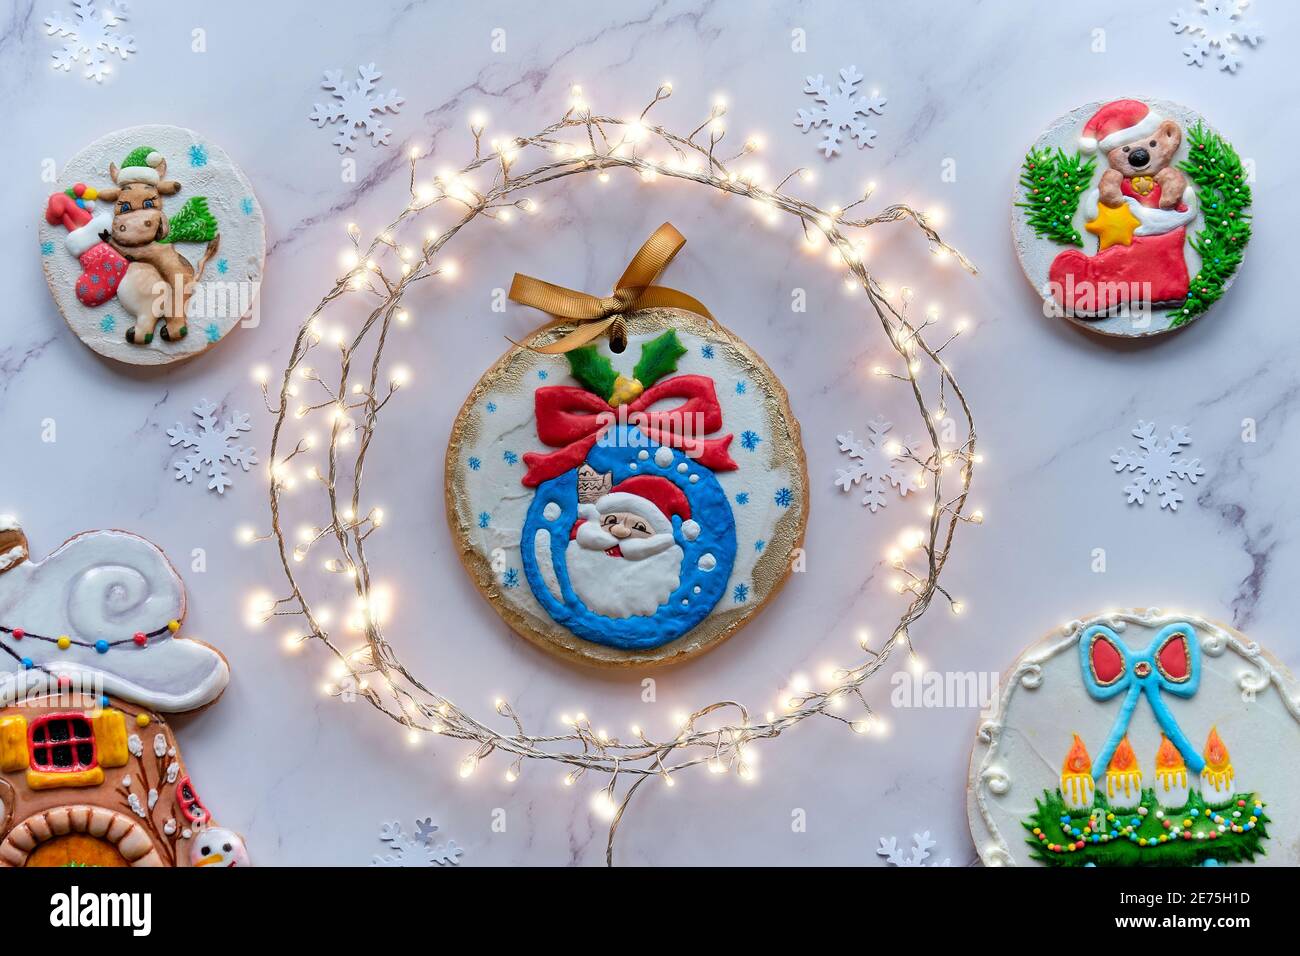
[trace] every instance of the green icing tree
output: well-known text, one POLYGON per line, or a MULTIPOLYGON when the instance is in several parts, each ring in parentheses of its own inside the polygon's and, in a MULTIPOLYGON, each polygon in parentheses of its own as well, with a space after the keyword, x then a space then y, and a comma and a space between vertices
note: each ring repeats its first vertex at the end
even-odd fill
POLYGON ((1024 161, 1020 179, 1024 192, 1024 201, 1015 205, 1027 210, 1027 222, 1037 236, 1065 245, 1082 246, 1082 237, 1072 224, 1078 206, 1079 196, 1090 184, 1096 165, 1092 158, 1085 159, 1077 152, 1071 157, 1058 147, 1054 151, 1050 148, 1031 149, 1024 161))
POLYGON ((1178 165, 1196 185, 1205 226, 1190 242, 1201 259, 1201 268, 1190 284, 1188 296, 1182 308, 1175 310, 1169 327, 1185 326, 1195 316, 1205 311, 1222 295, 1227 283, 1241 263, 1245 247, 1251 235, 1250 217, 1251 191, 1239 157, 1233 148, 1218 135, 1199 122, 1188 131, 1189 157, 1178 165))
POLYGON ((196 196, 190 198, 175 216, 170 218, 168 235, 158 241, 162 243, 189 242, 209 242, 217 235, 218 227, 216 220, 209 211, 206 198, 201 196, 196 196))

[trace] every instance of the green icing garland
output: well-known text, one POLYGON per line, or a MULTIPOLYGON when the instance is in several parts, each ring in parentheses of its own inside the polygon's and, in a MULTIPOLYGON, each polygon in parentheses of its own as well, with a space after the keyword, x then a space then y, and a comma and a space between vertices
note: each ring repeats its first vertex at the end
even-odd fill
POLYGON ((1091 812, 1072 811, 1064 803, 1059 791, 1045 791, 1042 800, 1035 800, 1037 811, 1024 823, 1033 859, 1050 866, 1198 866, 1210 859, 1220 863, 1250 861, 1266 852, 1262 843, 1269 837, 1265 825, 1270 821, 1262 809, 1262 803, 1253 793, 1236 793, 1226 808, 1210 810, 1199 793, 1192 793, 1186 806, 1177 811, 1164 811, 1164 818, 1155 815, 1160 808, 1153 789, 1142 791, 1140 806, 1146 810, 1112 811, 1100 791, 1095 795, 1094 806, 1113 814, 1115 819, 1108 824, 1119 836, 1099 835, 1096 843, 1088 830, 1091 812), (1171 830, 1183 830, 1183 820, 1192 818, 1191 839, 1171 836, 1171 830), (1196 839, 1194 834, 1218 830, 1217 818, 1229 828, 1212 839, 1196 839), (1139 821, 1130 834, 1124 832, 1135 819, 1139 821), (1080 834, 1066 833, 1066 827, 1079 830, 1080 834), (1253 825, 1245 826, 1252 815, 1257 819, 1253 825), (1243 816, 1231 817, 1236 810, 1243 816))
POLYGON ((1020 179, 1026 201, 1015 203, 1019 207, 1028 210, 1027 223, 1038 237, 1062 244, 1083 247, 1082 237, 1072 224, 1078 206, 1079 194, 1089 187, 1095 168, 1095 161, 1091 158, 1085 159, 1077 152, 1071 157, 1058 147, 1054 151, 1050 148, 1031 148, 1024 161, 1020 179))
POLYGON ((1190 145, 1189 158, 1178 165, 1197 187, 1205 226, 1190 242, 1201 258, 1201 269, 1192 280, 1184 306, 1173 315, 1170 327, 1184 326, 1195 316, 1205 311, 1222 295, 1226 285, 1241 263, 1246 245, 1251 235, 1250 216, 1246 211, 1251 204, 1251 192, 1238 154, 1224 139, 1199 122, 1187 132, 1190 145))

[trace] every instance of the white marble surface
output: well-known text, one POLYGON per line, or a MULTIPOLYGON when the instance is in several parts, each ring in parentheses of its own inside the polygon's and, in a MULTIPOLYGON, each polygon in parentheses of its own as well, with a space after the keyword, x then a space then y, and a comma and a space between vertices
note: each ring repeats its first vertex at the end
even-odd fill
MULTIPOLYGON (((16 217, 4 236, 5 318, 0 328, 0 440, 7 452, 0 507, 20 515, 37 554, 88 527, 127 527, 163 545, 185 573, 192 603, 189 632, 218 644, 233 664, 233 684, 219 704, 178 724, 185 755, 206 801, 265 864, 364 864, 377 850, 380 821, 432 816, 466 849, 465 864, 599 864, 605 829, 554 768, 531 769, 511 787, 498 761, 465 783, 455 773, 464 748, 446 740, 415 750, 371 709, 322 698, 323 654, 283 654, 279 629, 249 631, 241 604, 251 588, 277 583, 272 553, 236 546, 232 527, 265 520, 264 479, 244 478, 222 499, 173 480, 165 431, 202 396, 257 410, 251 365, 285 361, 295 326, 333 278, 347 220, 372 231, 403 201, 406 147, 433 148, 433 164, 459 164, 468 153, 467 112, 485 109, 496 133, 530 131, 559 114, 574 81, 599 108, 631 113, 668 77, 677 89, 662 118, 684 128, 725 91, 736 132, 764 131, 771 170, 810 164, 821 176, 808 192, 827 205, 878 179, 880 197, 943 207, 947 235, 982 267, 980 278, 934 269, 921 241, 903 226, 878 231, 870 260, 882 277, 975 322, 951 361, 973 403, 987 458, 973 492, 989 521, 961 533, 946 579, 970 610, 959 620, 938 611, 915 630, 923 658, 936 669, 996 671, 1057 621, 1114 605, 1185 607, 1228 621, 1300 665, 1289 584, 1300 571, 1296 474, 1297 327, 1281 291, 1294 275, 1287 223, 1300 211, 1281 180, 1294 165, 1295 133, 1267 104, 1292 103, 1300 89, 1291 61, 1300 10, 1276 0, 1256 4, 1269 36, 1236 76, 1185 68, 1167 17, 1179 3, 965 4, 642 2, 595 4, 310 3, 135 3, 130 27, 141 51, 102 85, 53 71, 41 19, 62 0, 21 0, 0 24, 7 174, 0 182, 0 203, 16 217), (1043 318, 1008 241, 1008 204, 1023 150, 1049 120, 1080 102, 1133 93, 1180 100, 1204 112, 1258 167, 1255 235, 1242 278, 1211 317, 1148 347, 1120 347, 1043 318), (144 121, 194 127, 225 147, 253 179, 270 227, 262 321, 186 367, 150 372, 108 365, 74 339, 53 307, 40 269, 35 226, 50 186, 39 173, 106 131, 144 121), (307 122, 321 70, 375 61, 407 99, 390 148, 358 147, 359 183, 343 184, 329 132, 307 122), (1189 425, 1208 474, 1178 514, 1128 507, 1107 460, 1138 418, 1189 425), (889 97, 877 147, 825 162, 792 124, 804 76, 853 63, 889 97), (192 548, 207 549, 207 572, 185 571, 192 548), (1239 440, 1244 417, 1258 420, 1258 443, 1239 440), (790 51, 792 29, 807 30, 807 53, 790 51), (1107 550, 1107 573, 1090 571, 1092 549, 1107 550), (206 29, 207 53, 191 53, 193 28, 206 29), (57 443, 41 442, 43 420, 57 421, 57 443), (1107 53, 1092 53, 1095 28, 1107 31, 1107 53), (956 183, 939 178, 946 157, 957 161, 956 183), (490 49, 495 27, 506 30, 506 53, 490 49), (505 808, 506 832, 491 829, 495 808, 505 808)), ((392 640, 416 673, 483 713, 504 693, 536 728, 579 708, 620 732, 634 721, 665 730, 674 710, 728 696, 764 710, 791 674, 850 659, 859 627, 885 628, 899 609, 881 555, 917 510, 895 504, 875 517, 832 486, 836 433, 883 413, 908 428, 906 396, 869 375, 884 345, 829 267, 796 251, 793 223, 765 231, 735 205, 682 184, 648 186, 620 176, 606 187, 566 185, 543 196, 543 213, 523 226, 475 228, 456 240, 461 279, 419 289, 401 348, 416 374, 372 454, 372 493, 394 518, 372 548, 380 573, 398 592, 392 640), (742 636, 687 667, 658 675, 658 704, 641 704, 637 678, 575 671, 532 650, 482 603, 451 551, 442 506, 442 457, 452 417, 480 372, 538 318, 523 309, 492 313, 489 298, 517 269, 601 293, 652 228, 668 218, 690 238, 670 281, 700 297, 783 376, 803 427, 813 485, 808 570, 742 636), (809 313, 790 313, 790 289, 807 289, 809 313)), ((974 859, 964 820, 964 771, 977 715, 970 709, 891 711, 883 679, 871 693, 893 725, 889 737, 861 739, 828 722, 810 722, 763 748, 754 786, 700 772, 639 798, 621 833, 620 860, 629 863, 877 864, 877 837, 929 829, 954 864, 974 859), (794 809, 807 811, 807 832, 791 832, 794 809)), ((267 449, 269 417, 259 414, 253 442, 267 449)))

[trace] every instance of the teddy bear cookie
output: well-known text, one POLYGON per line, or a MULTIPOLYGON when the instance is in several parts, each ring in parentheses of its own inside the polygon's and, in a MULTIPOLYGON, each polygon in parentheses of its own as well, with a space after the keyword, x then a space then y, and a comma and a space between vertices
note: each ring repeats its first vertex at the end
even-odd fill
POLYGON ((1081 107, 1056 120, 1025 155, 1013 210, 1013 235, 1022 268, 1044 300, 1044 314, 1061 317, 1097 333, 1130 337, 1153 336, 1185 326, 1213 307, 1236 278, 1251 234, 1251 173, 1231 144, 1196 113, 1172 102, 1126 98, 1081 107))
POLYGON ((87 346, 110 358, 134 365, 161 365, 192 357, 222 340, 237 325, 253 319, 266 254, 263 214, 248 180, 224 150, 193 131, 172 126, 151 125, 130 128, 106 135, 79 152, 61 171, 62 188, 47 199, 40 221, 39 242, 45 274, 54 300, 70 327, 87 346))
POLYGON ((1300 794, 1296 779, 1300 758, 1300 686, 1276 658, 1230 627, 1193 615, 1151 609, 1111 612, 1069 622, 1031 646, 1002 678, 996 702, 979 727, 968 772, 968 819, 977 850, 985 865, 1036 865, 1049 867, 1266 865, 1295 866, 1300 860, 1300 794))
POLYGON ((566 659, 604 666, 638 666, 681 661, 710 649, 739 630, 767 604, 802 561, 801 545, 807 518, 807 475, 799 428, 779 379, 742 341, 710 318, 678 308, 652 308, 626 314, 626 347, 617 352, 604 341, 561 354, 537 352, 562 334, 551 326, 511 350, 480 379, 455 420, 446 460, 447 516, 461 557, 477 586, 514 630, 544 650, 566 659))
POLYGON ((181 759, 175 735, 161 714, 191 711, 213 704, 229 682, 228 662, 214 648, 179 634, 185 613, 185 587, 160 549, 140 537, 120 531, 92 531, 75 536, 39 563, 30 560, 26 539, 16 519, 0 517, 0 867, 246 866, 250 862, 243 839, 216 825, 181 759))

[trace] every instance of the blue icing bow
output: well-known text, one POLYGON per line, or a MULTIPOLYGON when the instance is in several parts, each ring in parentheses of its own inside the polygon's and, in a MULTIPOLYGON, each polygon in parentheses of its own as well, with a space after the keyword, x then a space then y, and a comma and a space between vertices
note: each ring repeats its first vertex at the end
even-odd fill
POLYGON ((1200 651, 1192 625, 1182 622, 1164 626, 1145 650, 1138 652, 1129 649, 1114 630, 1103 625, 1093 625, 1085 630, 1078 644, 1085 688, 1094 699, 1104 701, 1125 694, 1123 705, 1103 748, 1091 768, 1094 779, 1102 774, 1127 731, 1139 699, 1145 694, 1160 728, 1180 752, 1190 770, 1199 773, 1205 765, 1204 759, 1191 745, 1161 697, 1162 690, 1186 699, 1197 692, 1200 676, 1200 651))

